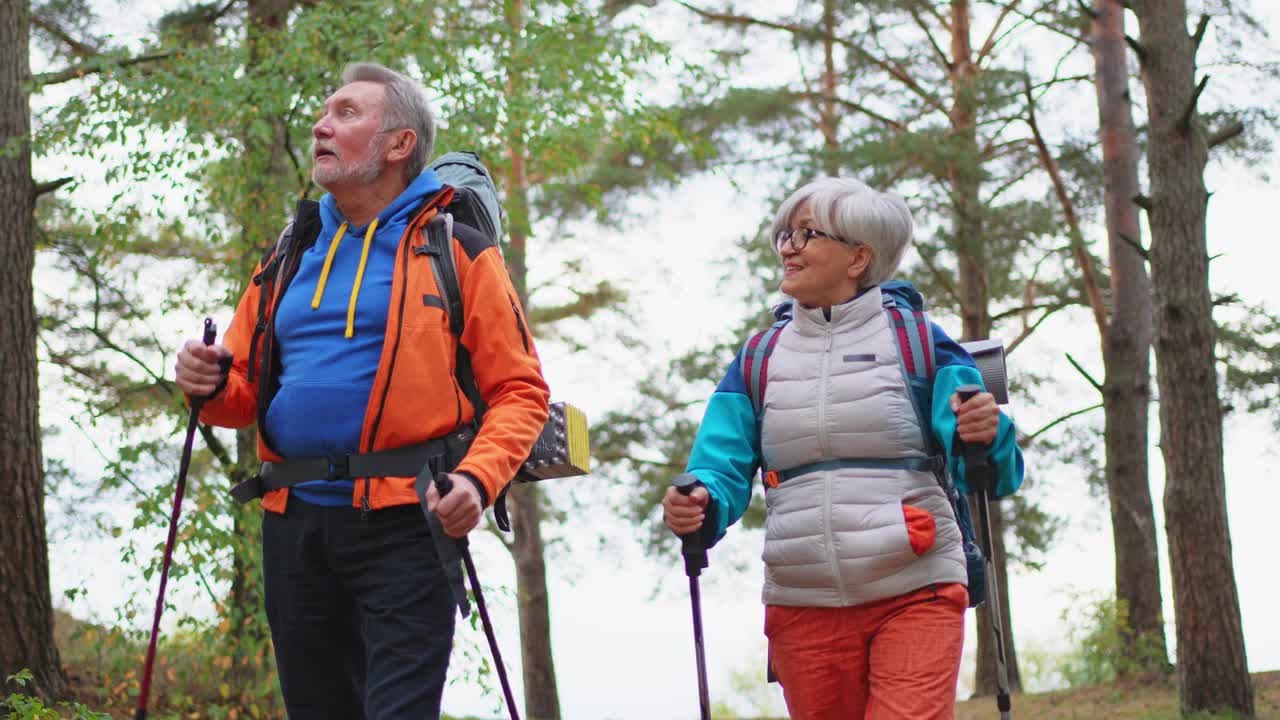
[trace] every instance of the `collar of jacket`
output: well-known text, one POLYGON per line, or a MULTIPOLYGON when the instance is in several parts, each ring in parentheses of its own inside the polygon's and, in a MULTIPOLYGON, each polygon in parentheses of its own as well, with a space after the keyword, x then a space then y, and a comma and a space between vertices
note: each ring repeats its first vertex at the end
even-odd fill
POLYGON ((792 323, 801 335, 818 335, 842 330, 858 326, 883 313, 881 290, 873 286, 851 300, 830 307, 830 320, 822 307, 806 307, 796 303, 792 309, 792 323))

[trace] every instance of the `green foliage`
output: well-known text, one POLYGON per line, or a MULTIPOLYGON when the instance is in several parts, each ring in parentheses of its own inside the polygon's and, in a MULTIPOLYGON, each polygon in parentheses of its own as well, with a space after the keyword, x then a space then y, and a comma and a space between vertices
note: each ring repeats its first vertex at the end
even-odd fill
POLYGON ((1235 295, 1218 300, 1215 304, 1221 308, 1216 314, 1218 318, 1219 363, 1223 367, 1225 410, 1242 409, 1249 413, 1259 412, 1269 413, 1275 426, 1280 429, 1280 404, 1276 400, 1280 393, 1280 318, 1263 305, 1242 302, 1235 295))
MULTIPOLYGON (((456 148, 478 150, 510 199, 515 191, 532 193, 533 215, 522 202, 507 202, 509 226, 528 232, 536 223, 544 187, 581 187, 595 165, 605 161, 601 137, 632 141, 639 156, 670 145, 675 128, 638 93, 652 69, 666 63, 666 48, 641 27, 619 18, 602 19, 588 0, 547 0, 529 3, 525 18, 507 17, 502 4, 361 0, 343 3, 283 3, 281 16, 248 28, 249 13, 236 3, 197 3, 163 17, 145 52, 168 53, 160 62, 116 67, 86 78, 82 91, 40 117, 34 139, 38 153, 70 155, 106 177, 105 205, 47 199, 40 208, 41 254, 69 290, 39 298, 44 358, 63 371, 64 389, 88 411, 72 419, 90 435, 112 434, 99 450, 106 469, 97 483, 58 483, 59 502, 75 508, 86 498, 118 497, 137 509, 130 520, 99 517, 99 533, 125 539, 122 559, 153 589, 169 512, 186 405, 169 378, 170 355, 178 341, 159 328, 166 316, 196 317, 235 300, 256 261, 284 224, 296 199, 318 194, 309 179, 311 123, 347 61, 376 60, 421 79, 430 91, 441 129, 437 153, 456 148), (512 189, 515 158, 524 162, 528 186, 512 189)), ((191 468, 169 588, 203 593, 217 610, 214 622, 194 622, 170 596, 165 618, 177 618, 180 631, 165 647, 199 667, 219 667, 228 684, 205 688, 178 663, 163 667, 183 690, 162 702, 217 718, 238 712, 260 717, 280 712, 267 627, 260 600, 257 511, 230 505, 224 489, 245 474, 253 459, 233 448, 224 432, 203 427, 191 468)), ((614 282, 591 274, 582 258, 570 258, 566 270, 535 290, 552 300, 530 305, 541 337, 581 347, 574 321, 623 307, 626 295, 614 282)), ((133 636, 99 634, 104 689, 123 694, 136 687, 133 636)), ((148 594, 117 609, 117 625, 132 628, 148 615, 148 594)), ((466 663, 488 673, 483 653, 470 653, 466 663)), ((597 207, 600 192, 587 185, 588 208, 597 207)))
POLYGON ((9 720, 61 720, 66 717, 70 720, 111 720, 109 715, 92 711, 82 703, 62 702, 57 705, 71 714, 66 715, 54 708, 49 707, 39 698, 24 694, 22 690, 33 678, 32 672, 24 668, 6 678, 4 685, 14 685, 19 691, 11 693, 0 702, 0 712, 4 712, 4 719, 9 720))
POLYGON ((1070 626, 1069 636, 1073 644, 1072 650, 1059 662, 1058 671, 1069 687, 1077 688, 1109 683, 1122 675, 1133 676, 1167 663, 1163 642, 1145 636, 1138 639, 1134 653, 1125 653, 1125 635, 1129 632, 1127 604, 1111 595, 1104 596, 1077 594, 1072 598, 1074 606, 1063 612, 1062 620, 1070 626))

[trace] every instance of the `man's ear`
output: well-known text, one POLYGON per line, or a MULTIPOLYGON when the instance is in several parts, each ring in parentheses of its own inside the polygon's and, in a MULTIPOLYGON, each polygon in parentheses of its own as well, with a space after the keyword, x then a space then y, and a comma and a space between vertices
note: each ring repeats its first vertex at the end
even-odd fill
POLYGON ((399 162, 409 157, 416 146, 417 138, 416 134, 413 130, 405 128, 396 132, 386 151, 386 161, 389 163, 399 162))

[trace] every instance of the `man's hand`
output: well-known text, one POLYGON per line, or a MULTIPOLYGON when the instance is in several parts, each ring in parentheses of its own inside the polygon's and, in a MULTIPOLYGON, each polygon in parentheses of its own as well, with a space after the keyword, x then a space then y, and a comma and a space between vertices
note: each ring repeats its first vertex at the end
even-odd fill
POLYGON ((697 487, 687 496, 682 494, 674 487, 668 487, 662 501, 665 525, 678 535, 690 534, 700 529, 705 519, 705 510, 710 499, 706 487, 697 487))
POLYGON ((427 491, 427 508, 436 513, 446 534, 455 538, 461 538, 465 536, 478 525, 483 511, 479 492, 467 476, 454 473, 448 473, 452 483, 452 488, 442 500, 438 494, 435 483, 431 484, 427 491))
POLYGON ((957 417, 957 431, 961 439, 967 443, 988 445, 994 441, 999 425, 999 410, 992 393, 982 392, 961 403, 958 393, 951 396, 951 406, 957 417))
POLYGON ((186 341, 178 353, 175 368, 176 385, 191 398, 203 398, 211 395, 222 380, 223 372, 219 362, 223 358, 231 358, 231 353, 225 346, 218 344, 206 346, 198 339, 191 339, 186 341))

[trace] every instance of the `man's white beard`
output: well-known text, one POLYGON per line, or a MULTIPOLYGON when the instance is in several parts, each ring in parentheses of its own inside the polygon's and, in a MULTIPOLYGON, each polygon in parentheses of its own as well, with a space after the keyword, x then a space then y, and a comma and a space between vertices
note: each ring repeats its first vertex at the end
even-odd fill
POLYGON ((378 142, 374 152, 364 161, 353 166, 345 164, 335 156, 336 163, 332 166, 314 165, 312 175, 312 179, 315 184, 327 190, 339 185, 365 185, 373 183, 382 173, 386 167, 383 143, 378 142))

